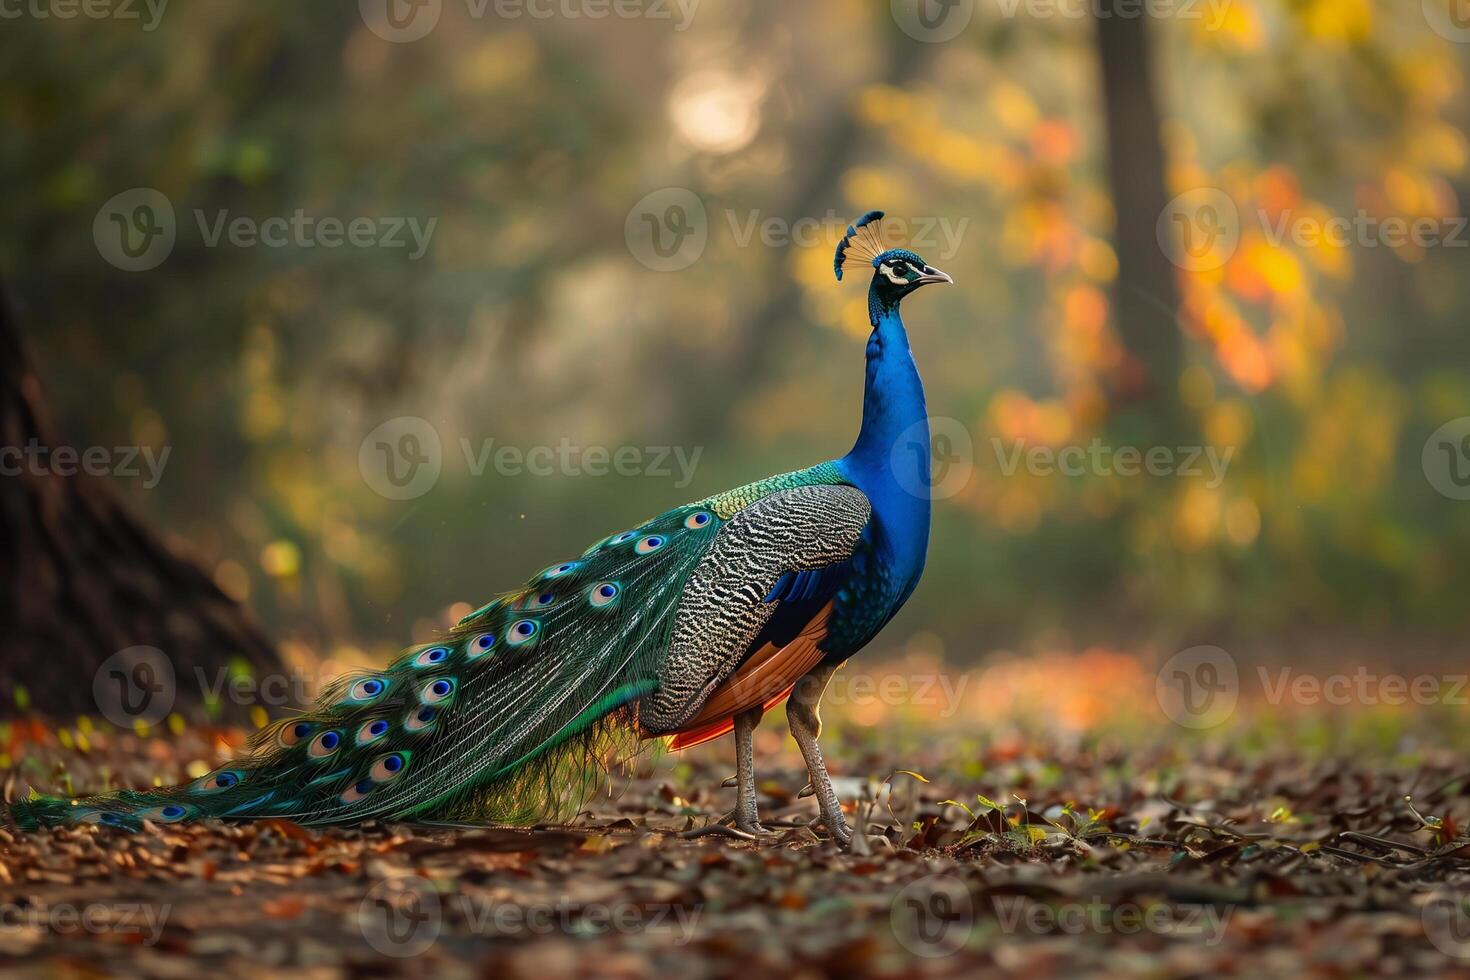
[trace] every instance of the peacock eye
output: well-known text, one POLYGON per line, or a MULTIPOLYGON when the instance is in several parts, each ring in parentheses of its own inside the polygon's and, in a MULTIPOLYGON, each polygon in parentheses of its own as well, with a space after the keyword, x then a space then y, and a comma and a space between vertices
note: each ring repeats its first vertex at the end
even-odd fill
POLYGON ((374 783, 369 779, 365 779, 360 781, 343 793, 339 798, 343 804, 351 804, 356 802, 368 794, 374 787, 374 783))
POLYGON ((888 281, 896 285, 905 285, 909 283, 908 264, 905 260, 893 259, 883 263, 878 268, 879 272, 883 274, 888 281))
POLYGON ((444 700, 450 696, 454 688, 454 683, 450 679, 442 678, 426 685, 420 689, 420 701, 425 704, 433 704, 444 700))
POLYGON ((508 642, 513 646, 519 646, 532 640, 539 631, 539 624, 533 619, 523 619, 513 624, 509 631, 508 642))
POLYGON ((428 706, 424 706, 415 711, 404 721, 403 726, 407 732, 415 733, 425 730, 433 721, 436 715, 435 708, 428 706))
POLYGON ((167 804, 162 806, 143 811, 136 814, 137 818, 151 821, 166 823, 176 822, 185 818, 189 812, 185 806, 178 804, 167 804))
POLYGON ((308 750, 309 757, 313 759, 322 759, 336 751, 341 742, 341 736, 335 731, 325 731, 313 741, 308 750))
POLYGON ((206 777, 196 784, 197 788, 202 791, 211 791, 231 788, 240 782, 240 774, 233 771, 223 771, 206 777))
POLYGON ((373 699, 382 694, 387 689, 387 682, 379 678, 365 678, 354 683, 348 691, 348 699, 355 701, 363 701, 373 699))
POLYGON ((285 726, 281 731, 278 740, 282 746, 287 747, 294 745, 310 735, 314 727, 309 723, 299 722, 294 724, 285 726))
POLYGON ((421 652, 413 660, 414 665, 420 667, 429 666, 443 662, 448 656, 451 651, 445 646, 435 646, 421 652))
POLYGON ((367 744, 380 738, 388 732, 390 726, 386 720, 378 719, 364 724, 359 730, 357 737, 358 744, 367 744))
POLYGON ((380 783, 392 779, 402 772, 406 764, 404 756, 399 753, 393 753, 382 757, 376 761, 369 773, 369 778, 376 783, 380 783))

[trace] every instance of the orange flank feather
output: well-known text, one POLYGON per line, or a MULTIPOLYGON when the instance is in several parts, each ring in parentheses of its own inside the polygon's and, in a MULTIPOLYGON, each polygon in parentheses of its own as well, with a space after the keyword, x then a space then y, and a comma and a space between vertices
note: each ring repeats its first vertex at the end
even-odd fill
POLYGON ((699 712, 669 738, 669 749, 676 751, 717 738, 733 730, 734 716, 760 704, 767 711, 784 701, 799 680, 819 664, 825 654, 817 646, 825 637, 832 606, 829 602, 792 641, 781 647, 768 643, 753 653, 712 693, 699 712))

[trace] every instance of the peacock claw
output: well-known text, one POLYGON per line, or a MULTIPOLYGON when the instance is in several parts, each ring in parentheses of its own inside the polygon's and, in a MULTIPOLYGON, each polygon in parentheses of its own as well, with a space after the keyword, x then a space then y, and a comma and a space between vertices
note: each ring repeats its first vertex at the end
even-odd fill
POLYGON ((758 809, 753 800, 747 805, 740 805, 732 812, 733 824, 736 828, 748 834, 760 837, 767 837, 774 836, 773 832, 760 823, 758 809))
POLYGON ((746 837, 754 839, 773 839, 780 836, 781 831, 765 827, 758 819, 758 815, 752 814, 741 815, 738 809, 726 813, 715 825, 735 831, 742 835, 742 840, 746 837))
POLYGON ((853 839, 852 832, 842 817, 839 814, 835 821, 823 816, 817 822, 826 828, 833 840, 837 842, 842 849, 847 850, 851 849, 853 839))

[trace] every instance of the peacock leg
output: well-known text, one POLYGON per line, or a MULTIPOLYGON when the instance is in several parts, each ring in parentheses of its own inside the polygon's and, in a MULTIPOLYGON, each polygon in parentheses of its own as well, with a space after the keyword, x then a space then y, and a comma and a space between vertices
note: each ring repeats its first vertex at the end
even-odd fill
POLYGON ((753 733, 763 715, 763 707, 757 706, 734 716, 737 772, 737 802, 735 812, 735 824, 738 829, 751 834, 763 835, 769 833, 759 822, 753 758, 753 733))
POLYGON ((791 732, 804 757, 814 793, 818 801, 822 820, 834 838, 845 847, 850 844, 851 835, 824 763, 818 743, 821 727, 818 705, 835 666, 819 666, 801 679, 795 686, 788 701, 787 712, 791 732))

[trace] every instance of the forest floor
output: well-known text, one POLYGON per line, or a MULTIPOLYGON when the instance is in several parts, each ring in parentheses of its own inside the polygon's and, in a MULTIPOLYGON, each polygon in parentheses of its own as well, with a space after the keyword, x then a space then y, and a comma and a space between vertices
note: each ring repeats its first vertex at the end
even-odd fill
MULTIPOLYGON (((0 966, 21 976, 147 975, 164 977, 363 974, 556 978, 592 976, 909 976, 1058 975, 1253 976, 1470 975, 1470 840, 1459 829, 1470 816, 1469 725, 1438 712, 1363 712, 1289 720, 1242 717, 1212 733, 1117 721, 1087 731, 902 713, 860 725, 839 709, 823 741, 852 823, 865 827, 864 846, 845 853, 810 825, 816 805, 798 794, 807 780, 777 711, 757 733, 762 812, 773 837, 754 841, 712 827, 734 804, 728 739, 671 757, 642 757, 566 826, 518 829, 399 826, 314 830, 281 821, 151 828, 138 834, 95 828, 0 835, 0 966)), ((139 735, 12 723, 0 773, 12 795, 30 785, 51 792, 180 780, 228 758, 241 734, 199 727, 139 735)))

